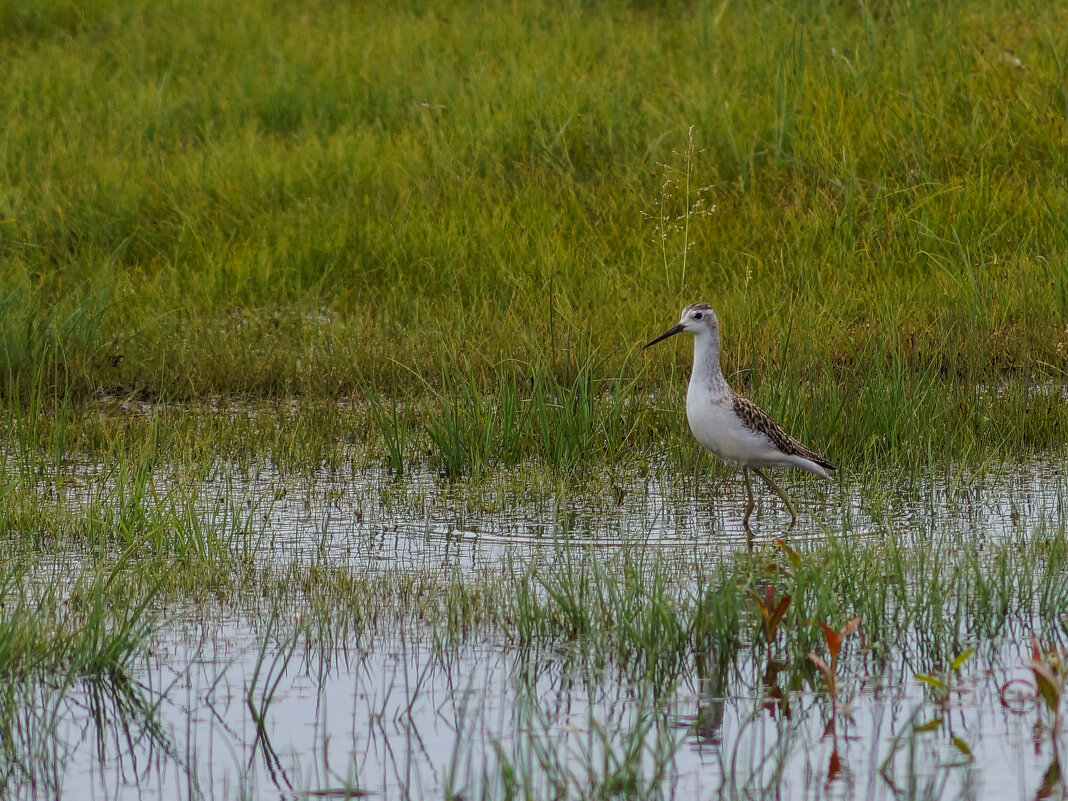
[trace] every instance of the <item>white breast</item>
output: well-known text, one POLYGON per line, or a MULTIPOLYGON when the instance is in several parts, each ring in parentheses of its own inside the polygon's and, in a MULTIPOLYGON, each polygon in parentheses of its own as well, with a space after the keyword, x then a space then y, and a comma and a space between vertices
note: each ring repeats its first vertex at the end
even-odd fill
POLYGON ((692 433, 701 445, 724 460, 738 466, 758 466, 778 462, 782 456, 767 437, 746 427, 733 411, 733 405, 729 395, 713 397, 705 386, 696 386, 691 382, 687 395, 686 407, 688 420, 692 433))

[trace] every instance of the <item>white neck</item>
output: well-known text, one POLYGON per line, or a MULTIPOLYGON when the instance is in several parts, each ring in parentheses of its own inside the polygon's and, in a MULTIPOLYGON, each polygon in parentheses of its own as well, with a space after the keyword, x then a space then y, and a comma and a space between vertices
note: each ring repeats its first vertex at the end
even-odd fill
POLYGON ((722 374, 720 364, 720 340, 718 330, 712 331, 706 329, 694 335, 694 357, 693 368, 690 380, 691 384, 705 385, 713 395, 728 394, 730 390, 728 385, 722 374))

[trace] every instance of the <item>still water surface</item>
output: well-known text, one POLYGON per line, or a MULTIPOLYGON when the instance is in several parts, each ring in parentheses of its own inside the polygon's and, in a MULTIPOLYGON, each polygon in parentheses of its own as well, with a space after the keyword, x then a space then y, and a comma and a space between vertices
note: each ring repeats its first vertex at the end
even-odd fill
MULTIPOLYGON (((505 797, 512 780, 534 797, 581 797, 595 788, 637 798, 1031 798, 1060 797, 1056 762, 1042 710, 1016 679, 1027 679, 1027 626, 979 649, 944 703, 937 703, 903 658, 854 654, 840 688, 847 705, 833 715, 827 693, 785 688, 786 703, 769 701, 761 652, 744 650, 710 668, 692 669, 672 688, 630 681, 616 668, 559 650, 525 651, 480 636, 444 647, 423 629, 359 640, 338 633, 328 647, 282 633, 293 627, 224 607, 165 611, 148 655, 136 663, 131 686, 84 683, 54 698, 42 687, 39 709, 50 710, 51 734, 34 747, 40 759, 14 783, 25 797, 142 798, 340 797, 358 792, 380 798, 505 797)), ((329 564, 362 575, 388 570, 473 572, 502 560, 551 562, 567 549, 651 548, 685 560, 750 547, 738 523, 745 493, 736 477, 710 482, 635 476, 607 491, 542 494, 503 480, 472 490, 420 475, 397 482, 375 472, 290 480, 264 469, 252 475, 221 474, 203 484, 196 502, 199 515, 235 525, 265 564, 329 564)), ((834 534, 862 538, 894 535, 921 547, 933 538, 989 541, 1033 535, 1065 537, 1068 473, 1052 459, 912 482, 869 482, 863 488, 797 479, 789 488, 803 514, 789 541, 802 546, 834 534)), ((771 497, 762 497, 754 543, 781 537, 787 517, 771 497)), ((95 478, 89 468, 67 489, 72 504, 92 502, 95 478)))

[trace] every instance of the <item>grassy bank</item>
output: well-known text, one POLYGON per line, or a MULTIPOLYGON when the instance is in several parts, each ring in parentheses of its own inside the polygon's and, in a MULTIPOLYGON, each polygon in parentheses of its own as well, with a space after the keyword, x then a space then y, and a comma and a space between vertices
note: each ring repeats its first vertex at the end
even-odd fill
MULTIPOLYGON (((79 4, 6 4, 0 14, 7 79, 0 90, 5 115, 0 196, 0 389, 10 400, 59 399, 79 416, 98 395, 196 401, 218 396, 326 402, 402 398, 418 420, 469 393, 496 409, 512 395, 534 406, 585 379, 596 392, 627 390, 674 402, 689 354, 683 346, 637 357, 639 343, 673 323, 682 304, 700 298, 714 302, 724 321, 727 373, 806 437, 833 444, 842 458, 869 459, 878 448, 948 442, 953 456, 993 440, 1010 451, 1068 440, 1060 405, 1031 398, 1034 385, 1063 384, 1068 315, 1065 136, 1068 11, 1060 4, 958 3, 906 7, 817 4, 412 4, 385 9, 327 3, 287 7, 186 0, 152 5, 105 0, 79 4), (974 388, 1010 386, 1005 400, 982 400, 974 388), (1037 424, 1016 420, 1023 407, 1038 415, 1037 424)), ((607 451, 625 440, 608 434, 607 451)))

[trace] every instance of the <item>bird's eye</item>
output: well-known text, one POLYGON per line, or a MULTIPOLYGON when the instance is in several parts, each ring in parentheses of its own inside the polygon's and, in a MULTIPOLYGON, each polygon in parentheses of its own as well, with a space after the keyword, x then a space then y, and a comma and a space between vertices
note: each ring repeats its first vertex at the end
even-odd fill
POLYGON ((695 319, 699 320, 703 318, 703 313, 701 312, 695 312, 693 315, 694 319, 695 319))

